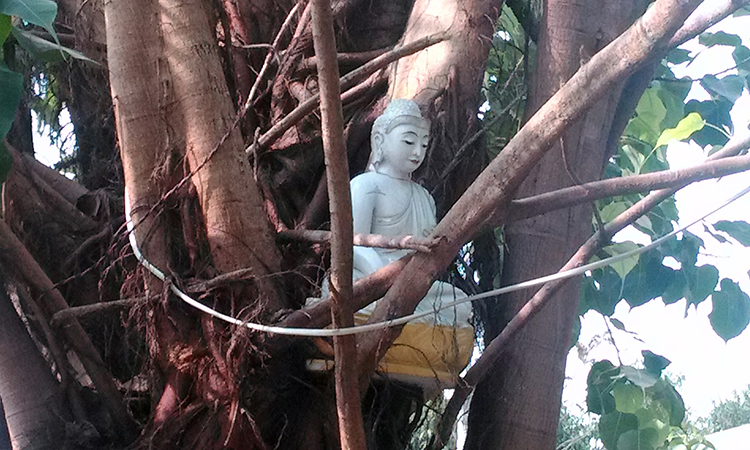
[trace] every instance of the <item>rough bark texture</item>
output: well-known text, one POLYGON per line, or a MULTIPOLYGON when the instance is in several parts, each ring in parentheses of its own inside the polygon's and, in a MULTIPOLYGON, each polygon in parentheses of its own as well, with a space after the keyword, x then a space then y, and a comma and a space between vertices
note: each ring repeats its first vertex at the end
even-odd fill
POLYGON ((160 3, 161 25, 164 42, 164 51, 174 93, 174 117, 169 121, 175 128, 173 138, 185 140, 176 144, 184 147, 189 167, 201 206, 214 265, 219 271, 224 272, 250 267, 256 270, 262 300, 270 313, 280 307, 273 285, 264 277, 268 274, 278 272, 279 257, 271 236, 270 222, 263 220, 265 211, 252 176, 252 169, 242 150, 244 146, 238 129, 231 130, 234 113, 222 72, 210 14, 206 2, 197 0, 160 3))
MULTIPOLYGON (((569 348, 578 297, 578 283, 571 282, 555 295, 560 298, 535 317, 513 342, 498 370, 492 373, 477 387, 471 409, 467 449, 542 449, 554 447, 567 352, 569 348)), ((635 1, 579 3, 551 0, 546 2, 538 44, 538 56, 527 110, 532 114, 560 88, 583 63, 626 29, 642 11, 635 1)), ((518 190, 517 197, 526 197, 598 179, 602 173, 606 146, 621 87, 616 86, 607 93, 577 121, 535 167, 518 190)), ((507 252, 502 284, 507 285, 557 271, 591 233, 592 206, 585 204, 508 225, 505 229, 507 252), (529 259, 528 255, 544 255, 529 259)), ((496 322, 486 324, 486 342, 495 337, 531 296, 533 291, 527 290, 508 295, 498 303, 504 307, 496 322)))

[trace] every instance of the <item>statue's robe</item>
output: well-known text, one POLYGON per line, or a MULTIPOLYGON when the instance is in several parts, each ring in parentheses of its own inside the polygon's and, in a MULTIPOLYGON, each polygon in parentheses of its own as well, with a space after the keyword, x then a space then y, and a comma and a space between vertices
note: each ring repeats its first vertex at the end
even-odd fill
MULTIPOLYGON (((468 302, 439 311, 442 305, 467 297, 463 291, 446 282, 436 281, 416 308, 415 313, 427 312, 431 314, 408 323, 380 363, 379 370, 384 376, 419 384, 428 389, 453 387, 461 370, 468 364, 473 347, 474 330, 470 322, 472 305, 468 302)), ((435 201, 427 190, 415 182, 408 182, 408 194, 401 210, 388 216, 373 214, 371 233, 389 236, 409 236, 428 237, 436 225, 435 201)), ((388 264, 410 253, 410 250, 374 248, 375 252, 388 264)), ((376 302, 357 312, 356 317, 358 323, 364 323, 375 308, 376 302)), ((355 266, 354 271, 354 281, 369 274, 355 266)), ((359 176, 386 177, 380 174, 368 173, 359 176)), ((351 184, 357 182, 356 177, 351 184)))

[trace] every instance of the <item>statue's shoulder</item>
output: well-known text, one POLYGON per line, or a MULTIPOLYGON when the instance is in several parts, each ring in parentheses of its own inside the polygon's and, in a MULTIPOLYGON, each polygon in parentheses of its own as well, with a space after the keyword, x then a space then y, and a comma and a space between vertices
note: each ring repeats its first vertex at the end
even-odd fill
POLYGON ((377 186, 379 184, 388 181, 388 177, 373 171, 365 172, 356 176, 351 180, 350 185, 350 189, 366 189, 377 186))
POLYGON ((357 182, 361 183, 364 182, 368 182, 377 178, 382 175, 378 173, 373 171, 368 171, 360 174, 354 177, 351 181, 353 183, 357 182))

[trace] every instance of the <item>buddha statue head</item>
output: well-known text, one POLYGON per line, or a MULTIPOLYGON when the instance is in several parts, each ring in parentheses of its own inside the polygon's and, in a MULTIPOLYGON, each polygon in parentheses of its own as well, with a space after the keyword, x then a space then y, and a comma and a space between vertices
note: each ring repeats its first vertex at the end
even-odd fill
POLYGON ((430 121, 422 117, 419 107, 414 101, 406 99, 393 99, 385 110, 374 122, 371 133, 371 154, 366 171, 373 171, 385 174, 395 178, 410 179, 411 174, 420 166, 424 159, 429 137, 430 121))

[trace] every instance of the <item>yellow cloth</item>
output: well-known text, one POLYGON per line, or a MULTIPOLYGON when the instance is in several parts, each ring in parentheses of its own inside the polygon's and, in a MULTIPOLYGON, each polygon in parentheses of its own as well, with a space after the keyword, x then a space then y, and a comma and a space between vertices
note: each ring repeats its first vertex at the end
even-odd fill
MULTIPOLYGON (((444 389, 454 387, 460 373, 469 363, 473 347, 474 328, 465 324, 452 326, 416 322, 405 324, 401 333, 379 363, 378 372, 387 377, 407 382, 444 389)), ((367 316, 360 313, 355 315, 355 322, 360 325, 366 322, 367 316)))
POLYGON ((407 381, 413 377, 416 383, 418 378, 429 384, 434 380, 440 388, 451 388, 455 386, 459 374, 469 363, 473 346, 474 334, 473 328, 469 327, 452 328, 448 326, 417 323, 405 325, 402 332, 380 362, 378 370, 389 377, 402 378, 407 381))

